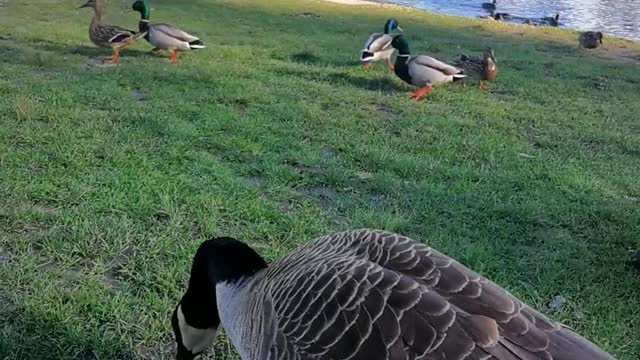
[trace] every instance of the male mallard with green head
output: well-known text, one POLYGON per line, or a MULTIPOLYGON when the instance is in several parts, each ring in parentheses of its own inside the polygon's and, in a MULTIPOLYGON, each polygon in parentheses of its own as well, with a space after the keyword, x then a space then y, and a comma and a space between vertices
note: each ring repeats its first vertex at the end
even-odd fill
POLYGON ((184 51, 205 48, 204 43, 198 38, 172 25, 164 23, 149 23, 149 8, 144 1, 138 0, 133 4, 132 9, 139 12, 141 16, 139 23, 139 29, 140 33, 146 33, 145 38, 148 42, 155 46, 154 50, 158 49, 169 50, 171 54, 171 62, 176 63, 177 61, 176 50, 184 51))
POLYGON ((385 59, 390 70, 393 70, 393 65, 390 60, 392 55, 395 50, 391 45, 391 41, 393 40, 393 31, 397 29, 401 31, 403 30, 398 26, 398 21, 394 19, 388 19, 385 24, 383 33, 374 33, 370 35, 360 53, 360 60, 365 68, 370 62, 385 59))
POLYGON ((398 50, 398 54, 395 61, 394 72, 401 79, 407 83, 420 87, 417 91, 411 93, 411 97, 417 101, 429 92, 433 86, 449 82, 466 77, 460 69, 431 57, 424 55, 418 55, 412 56, 411 53, 408 40, 401 35, 396 35, 392 41, 392 47, 398 50))
POLYGON ((89 38, 96 46, 104 48, 109 48, 113 50, 113 54, 107 61, 110 63, 114 63, 119 58, 119 52, 123 47, 127 46, 137 39, 136 32, 112 25, 106 25, 101 23, 102 11, 103 6, 101 0, 89 0, 84 4, 78 8, 82 8, 91 7, 94 11, 94 15, 90 24, 89 31, 89 38))
POLYGON ((604 43, 602 41, 603 37, 603 33, 601 32, 588 31, 583 33, 578 37, 579 45, 582 47, 588 49, 593 49, 597 48, 604 43))
POLYGON ((484 80, 495 81, 497 74, 497 68, 495 55, 493 48, 487 48, 484 52, 482 57, 466 56, 468 55, 462 54, 453 64, 463 69, 464 73, 473 78, 478 79, 480 89, 486 89, 486 87, 483 83, 484 80))

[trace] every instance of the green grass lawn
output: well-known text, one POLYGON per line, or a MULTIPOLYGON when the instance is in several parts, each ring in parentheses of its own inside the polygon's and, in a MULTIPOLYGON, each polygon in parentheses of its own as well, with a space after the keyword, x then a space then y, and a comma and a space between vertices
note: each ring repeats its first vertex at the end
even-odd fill
MULTIPOLYGON (((383 228, 423 240, 487 276, 548 315, 571 326, 620 359, 640 359, 640 276, 627 262, 640 247, 640 45, 605 38, 606 50, 578 51, 573 31, 533 28, 434 15, 391 6, 355 7, 300 0, 249 0, 151 1, 153 20, 174 23, 201 37, 209 47, 198 52, 180 53, 178 66, 147 52, 152 47, 144 41, 122 52, 119 66, 103 68, 86 65, 89 57, 110 55, 108 50, 94 48, 87 38, 90 10, 75 10, 84 0, 0 0, 0 359, 169 359, 174 348, 168 317, 185 288, 192 256, 199 243, 211 235, 229 235, 248 241, 269 259, 277 259, 314 236, 357 227, 383 228), (367 71, 357 64, 358 51, 369 33, 380 30, 388 16, 397 16, 415 51, 448 60, 459 52, 478 52, 488 45, 494 46, 501 74, 487 92, 472 86, 441 86, 416 103, 406 97, 409 89, 379 62, 367 71), (546 304, 559 293, 566 301, 560 309, 551 310, 546 304)), ((136 29, 138 14, 128 12, 131 2, 110 0, 105 13, 109 22, 136 29)), ((215 349, 215 359, 235 358, 230 346, 221 338, 215 349)))

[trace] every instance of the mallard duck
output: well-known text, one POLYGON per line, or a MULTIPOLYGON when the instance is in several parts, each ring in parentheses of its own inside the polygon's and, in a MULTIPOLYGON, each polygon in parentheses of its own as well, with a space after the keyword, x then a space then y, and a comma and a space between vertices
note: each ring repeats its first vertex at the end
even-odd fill
POLYGON ((496 10, 497 6, 497 0, 492 0, 492 2, 488 2, 482 3, 482 8, 489 11, 493 11, 496 10))
POLYGON ((123 47, 127 46, 137 39, 137 35, 134 31, 125 29, 124 28, 112 25, 106 25, 101 23, 102 9, 102 2, 99 0, 90 0, 79 8, 93 7, 94 13, 89 29, 89 38, 96 46, 104 48, 111 48, 113 51, 113 55, 106 60, 110 63, 116 62, 119 56, 119 52, 123 47))
POLYGON ((578 38, 579 44, 582 47, 588 49, 594 49, 598 47, 604 43, 602 41, 603 37, 603 33, 601 32, 588 31, 580 34, 578 38))
POLYGON ((506 360, 615 360, 591 342, 525 304, 504 289, 442 253, 408 237, 379 230, 362 229, 323 236, 305 243, 283 258, 268 265, 260 255, 245 243, 229 237, 211 239, 202 243, 194 256, 187 290, 173 311, 171 322, 177 344, 177 359, 193 359, 211 346, 221 325, 243 360, 352 359, 356 360, 453 359, 479 360, 483 359, 506 360))
POLYGON ((555 16, 549 16, 545 17, 544 16, 542 20, 548 23, 548 25, 556 27, 559 25, 559 19, 560 15, 558 14, 553 15, 555 16))
POLYGON ((403 30, 398 26, 398 21, 394 19, 389 19, 385 24, 383 33, 374 33, 370 35, 360 53, 360 60, 364 67, 367 67, 370 62, 385 59, 390 70, 393 70, 393 65, 390 60, 390 59, 395 49, 390 45, 393 38, 392 32, 397 29, 401 31, 403 30))
POLYGON ((398 50, 398 54, 395 61, 394 71, 397 76, 405 82, 419 87, 419 89, 410 95, 413 99, 419 100, 430 91, 434 85, 451 82, 455 79, 460 79, 465 77, 461 70, 453 66, 440 61, 434 58, 424 55, 411 56, 408 40, 401 35, 395 35, 392 41, 392 47, 398 50))
POLYGON ((493 48, 487 48, 481 57, 468 56, 463 53, 453 64, 462 69, 464 73, 471 77, 478 79, 480 89, 486 89, 486 87, 483 83, 483 80, 494 81, 497 75, 497 63, 493 48))
POLYGON ((155 47, 154 50, 169 50, 171 54, 171 61, 176 64, 177 61, 176 50, 184 51, 205 48, 204 43, 198 38, 172 25, 161 23, 154 24, 149 22, 149 8, 145 2, 138 0, 132 5, 132 9, 139 12, 141 15, 139 22, 139 29, 140 33, 145 33, 145 39, 155 47))

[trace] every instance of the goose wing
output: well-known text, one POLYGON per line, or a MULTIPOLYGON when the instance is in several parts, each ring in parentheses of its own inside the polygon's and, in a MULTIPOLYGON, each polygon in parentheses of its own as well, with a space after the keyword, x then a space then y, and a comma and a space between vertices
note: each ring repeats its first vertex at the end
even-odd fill
POLYGON ((359 230, 319 238, 271 266, 265 275, 270 279, 268 292, 273 305, 266 313, 277 329, 273 335, 267 359, 321 359, 398 360, 403 359, 485 360, 568 360, 573 359, 596 360, 614 360, 586 339, 549 320, 496 285, 443 254, 408 238, 383 231, 359 230))
POLYGON ((441 72, 446 75, 451 75, 460 74, 461 70, 451 65, 445 63, 429 56, 423 55, 418 55, 410 58, 410 65, 413 64, 417 65, 424 66, 434 69, 441 72))
POLYGON ((200 39, 172 25, 164 23, 159 24, 152 24, 153 30, 161 33, 172 38, 185 42, 190 42, 195 41, 200 39))

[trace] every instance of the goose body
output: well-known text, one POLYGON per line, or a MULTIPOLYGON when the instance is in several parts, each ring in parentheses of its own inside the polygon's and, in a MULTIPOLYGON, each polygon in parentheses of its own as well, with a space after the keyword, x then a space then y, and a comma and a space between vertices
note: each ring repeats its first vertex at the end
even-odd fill
POLYGON ((188 33, 172 25, 164 23, 149 23, 149 9, 144 1, 138 0, 132 6, 133 10, 140 12, 141 16, 139 23, 139 33, 146 33, 145 39, 155 47, 155 50, 169 50, 171 53, 171 60, 175 63, 177 60, 176 51, 184 51, 205 48, 204 44, 199 38, 188 33))
POLYGON ((393 31, 396 29, 402 30, 398 25, 397 19, 389 19, 385 24, 383 33, 374 33, 369 36, 360 52, 360 61, 366 68, 369 63, 381 60, 386 60, 387 63, 390 70, 393 70, 393 66, 390 60, 395 50, 391 45, 393 38, 393 31))
POLYGON ((285 257, 267 266, 266 262, 246 244, 230 238, 211 239, 201 244, 194 257, 188 289, 174 311, 172 321, 178 347, 177 359, 192 359, 210 346, 220 324, 244 360, 330 360, 345 359, 366 360, 443 359, 486 360, 614 360, 609 355, 587 340, 532 309, 495 284, 441 253, 421 243, 400 235, 377 230, 362 229, 320 237, 301 246, 285 257))
POLYGON ((602 43, 603 36, 602 32, 587 31, 580 34, 578 38, 579 44, 582 47, 588 49, 594 49, 599 47, 602 43))
POLYGON ((394 69, 395 74, 406 83, 419 87, 417 91, 411 94, 412 98, 418 100, 431 90, 432 86, 452 82, 457 79, 466 77, 460 69, 429 56, 423 55, 411 55, 408 42, 402 35, 396 35, 391 43, 394 48, 398 49, 399 53, 396 58, 394 69))
POLYGON ((497 1, 495 0, 490 1, 492 2, 486 2, 481 5, 483 9, 490 11, 492 11, 496 10, 497 6, 497 1))
POLYGON ((91 7, 95 12, 89 27, 89 37, 93 44, 102 48, 109 48, 113 50, 113 54, 107 61, 112 63, 118 60, 120 48, 121 49, 139 38, 133 30, 128 30, 118 26, 102 24, 101 18, 102 16, 102 2, 99 0, 90 0, 79 8, 91 7))

